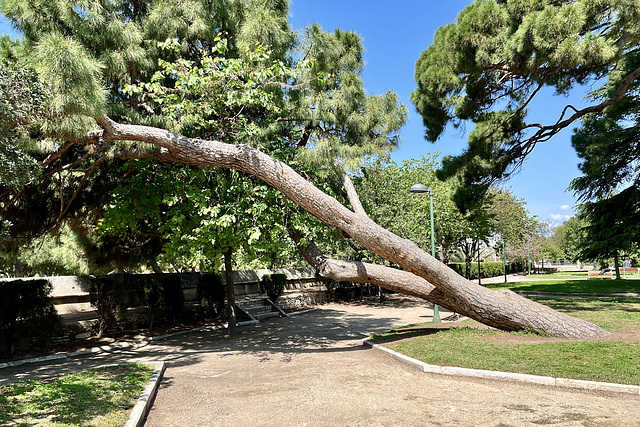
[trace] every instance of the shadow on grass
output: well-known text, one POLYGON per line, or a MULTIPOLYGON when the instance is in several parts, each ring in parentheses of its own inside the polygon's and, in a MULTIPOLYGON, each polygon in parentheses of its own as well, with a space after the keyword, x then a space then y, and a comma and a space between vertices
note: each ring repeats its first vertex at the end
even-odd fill
POLYGON ((608 279, 606 280, 552 280, 530 281, 523 282, 490 284, 486 285, 489 289, 502 289, 507 288, 513 291, 549 292, 552 293, 595 293, 599 294, 614 293, 640 293, 640 280, 627 280, 623 279, 617 280, 608 279))
POLYGON ((124 408, 132 406, 147 381, 147 377, 133 371, 134 367, 122 366, 97 371, 83 372, 70 376, 43 380, 38 385, 34 382, 8 384, 3 386, 3 392, 0 396, 0 422, 20 422, 16 425, 31 425, 35 422, 39 425, 86 425, 97 417, 104 416, 113 416, 114 408, 124 408))
POLYGON ((452 324, 445 325, 443 325, 428 327, 413 327, 404 329, 394 329, 387 333, 373 335, 371 341, 377 344, 381 344, 390 343, 410 338, 432 336, 441 333, 449 331, 452 329, 461 329, 476 330, 480 329, 468 326, 463 326, 452 324))
POLYGON ((570 313, 581 312, 593 312, 618 311, 622 311, 632 313, 640 313, 640 300, 632 298, 606 298, 578 297, 572 297, 570 298, 530 298, 533 300, 559 311, 570 313))

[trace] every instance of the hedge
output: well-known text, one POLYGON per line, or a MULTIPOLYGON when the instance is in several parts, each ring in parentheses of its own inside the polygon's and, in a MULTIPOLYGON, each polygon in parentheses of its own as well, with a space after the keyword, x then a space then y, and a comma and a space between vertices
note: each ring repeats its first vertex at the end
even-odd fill
POLYGON ((125 311, 127 306, 145 306, 147 310, 148 327, 151 330, 156 319, 162 316, 169 318, 175 323, 183 313, 184 307, 184 295, 179 275, 171 274, 130 275, 125 274, 116 274, 108 276, 91 277, 91 304, 96 307, 99 320, 99 336, 114 327, 118 321, 118 313, 125 311))
POLYGON ((37 338, 42 344, 55 333, 61 323, 60 319, 55 310, 52 298, 49 296, 52 288, 51 284, 45 279, 38 280, 13 280, 0 282, 0 330, 2 337, 2 351, 7 352, 13 352, 15 342, 20 338, 37 338))
POLYGON ((213 318, 223 317, 225 313, 225 306, 226 288, 223 284, 221 275, 213 273, 204 273, 199 275, 197 283, 197 296, 206 317, 213 318))
MULTIPOLYGON (((481 278, 497 277, 505 274, 504 262, 481 262, 481 278)), ((522 262, 513 262, 507 264, 507 274, 510 274, 525 271, 525 264, 522 262)), ((462 276, 466 277, 466 263, 452 263, 447 265, 462 276)), ((478 263, 474 261, 471 265, 471 274, 470 279, 473 280, 478 278, 478 263)))

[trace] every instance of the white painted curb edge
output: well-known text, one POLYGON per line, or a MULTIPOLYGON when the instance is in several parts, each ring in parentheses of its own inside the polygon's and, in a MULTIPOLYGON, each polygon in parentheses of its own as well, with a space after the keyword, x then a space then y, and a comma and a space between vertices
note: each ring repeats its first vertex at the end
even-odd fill
POLYGON ((146 417, 153 403, 161 380, 166 368, 164 360, 159 362, 154 362, 155 368, 149 383, 140 396, 132 411, 129 419, 125 425, 125 427, 141 427, 145 424, 146 417))
POLYGON ((361 341, 364 345, 385 353, 403 362, 413 366, 424 372, 448 375, 452 375, 517 381, 550 386, 557 386, 614 392, 640 395, 640 386, 570 379, 514 373, 465 368, 431 365, 412 358, 372 342, 368 338, 361 341))
POLYGON ((287 314, 288 317, 292 317, 295 316, 309 313, 318 310, 317 308, 309 308, 311 309, 307 309, 293 312, 287 314))

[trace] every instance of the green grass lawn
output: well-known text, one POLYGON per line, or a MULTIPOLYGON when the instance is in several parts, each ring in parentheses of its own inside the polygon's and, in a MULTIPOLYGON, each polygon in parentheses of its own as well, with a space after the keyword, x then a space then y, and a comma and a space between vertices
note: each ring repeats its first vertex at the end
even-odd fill
POLYGON ((491 284, 484 285, 492 289, 510 289, 514 291, 560 292, 567 293, 640 293, 640 280, 616 280, 609 279, 605 280, 540 280, 521 282, 514 282, 491 284))
MULTIPOLYGON (((612 276, 608 275, 596 276, 589 276, 585 270, 584 272, 560 272, 549 274, 535 275, 529 276, 533 278, 554 279, 585 279, 589 278, 589 280, 612 280, 612 276)), ((625 275, 621 270, 621 278, 626 279, 640 279, 640 274, 634 274, 628 273, 625 275)))
POLYGON ((94 369, 48 379, 11 383, 0 386, 0 425, 14 425, 23 426, 36 425, 59 426, 123 426, 129 418, 131 410, 150 379, 154 369, 147 365, 135 364, 94 369))
POLYGON ((453 329, 443 329, 432 323, 408 328, 373 337, 374 341, 401 353, 430 364, 520 373, 567 378, 640 385, 640 334, 632 332, 640 330, 640 298, 571 298, 567 299, 539 299, 540 302, 571 315, 591 321, 620 336, 621 341, 575 340, 567 341, 525 333, 510 333, 501 331, 475 329, 476 322, 468 321, 453 329))

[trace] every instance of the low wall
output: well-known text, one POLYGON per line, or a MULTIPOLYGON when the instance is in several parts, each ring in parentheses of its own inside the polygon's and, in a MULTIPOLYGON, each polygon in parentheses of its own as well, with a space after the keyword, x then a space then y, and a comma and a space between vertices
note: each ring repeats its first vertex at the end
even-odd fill
MULTIPOLYGON (((256 297, 260 295, 258 283, 265 274, 285 274, 287 278, 285 290, 278 302, 286 309, 318 304, 327 301, 327 290, 323 282, 316 277, 315 271, 311 268, 284 268, 280 269, 241 270, 234 271, 233 276, 235 292, 238 299, 256 297)), ((57 311, 61 314, 90 310, 89 300, 90 280, 89 276, 51 276, 47 277, 24 278, 20 280, 41 279, 47 279, 52 285, 51 295, 54 299, 57 311)), ((199 273, 167 273, 180 275, 186 302, 196 301, 197 278, 199 273)), ((222 274, 222 281, 226 286, 226 279, 222 274)), ((16 280, 12 278, 2 278, 1 280, 16 280)))
MULTIPOLYGON (((46 279, 51 283, 52 287, 51 295, 54 300, 55 309, 62 318, 64 328, 55 336, 50 339, 51 344, 61 344, 71 340, 89 338, 97 326, 98 319, 95 308, 91 306, 89 293, 91 284, 89 276, 52 276, 32 278, 0 278, 0 281, 18 279, 23 280, 46 279)), ((261 297, 258 284, 263 275, 278 273, 287 275, 287 280, 283 294, 277 301, 278 305, 285 310, 291 311, 298 308, 311 306, 323 303, 329 299, 328 290, 322 281, 317 278, 313 269, 309 268, 302 269, 248 270, 234 271, 234 284, 237 301, 245 299, 261 297)), ((180 276, 186 304, 194 304, 197 300, 197 287, 198 273, 174 273, 180 276)), ((226 281, 223 274, 222 281, 226 287, 226 281)), ((130 310, 138 310, 141 308, 134 308, 130 310)))

